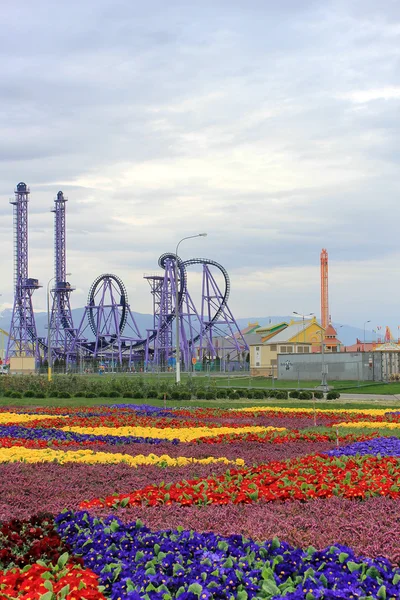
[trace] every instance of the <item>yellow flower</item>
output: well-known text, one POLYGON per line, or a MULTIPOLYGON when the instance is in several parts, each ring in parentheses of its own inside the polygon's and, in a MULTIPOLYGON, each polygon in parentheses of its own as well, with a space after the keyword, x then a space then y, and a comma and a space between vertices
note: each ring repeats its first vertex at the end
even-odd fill
MULTIPOLYGON (((308 407, 303 408, 295 407, 294 408, 274 406, 256 406, 244 408, 232 409, 232 411, 241 412, 272 412, 295 413, 313 413, 315 408, 308 407)), ((315 411, 318 413, 325 413, 352 414, 363 414, 373 416, 381 416, 387 413, 389 408, 379 409, 320 409, 316 408, 315 411)))
POLYGON ((0 448, 0 463, 13 462, 41 463, 48 462, 57 462, 61 464, 70 462, 88 464, 115 464, 124 463, 136 468, 141 465, 150 465, 161 466, 166 464, 169 466, 185 466, 193 463, 200 464, 222 463, 227 464, 234 464, 238 466, 244 466, 244 459, 238 459, 231 461, 224 457, 217 458, 211 457, 201 459, 197 459, 189 457, 182 457, 172 458, 167 455, 158 456, 154 454, 133 456, 131 455, 118 453, 96 452, 92 450, 69 451, 65 451, 49 449, 41 449, 35 450, 18 446, 10 448, 0 448))
POLYGON ((386 422, 378 422, 360 421, 358 422, 343 422, 332 425, 333 428, 337 427, 346 428, 364 428, 379 429, 383 428, 388 429, 400 429, 400 423, 386 422))
POLYGON ((209 428, 211 427, 173 428, 135 427, 123 426, 125 427, 98 427, 94 428, 90 427, 63 427, 62 430, 72 432, 89 434, 101 436, 109 435, 118 436, 129 436, 158 438, 171 440, 178 439, 183 442, 188 442, 203 437, 214 437, 222 434, 243 433, 262 433, 270 431, 285 431, 285 428, 252 426, 239 428, 227 427, 209 428))
POLYGON ((58 415, 35 415, 12 413, 0 413, 0 424, 9 423, 21 423, 47 419, 56 419, 61 417, 58 415))

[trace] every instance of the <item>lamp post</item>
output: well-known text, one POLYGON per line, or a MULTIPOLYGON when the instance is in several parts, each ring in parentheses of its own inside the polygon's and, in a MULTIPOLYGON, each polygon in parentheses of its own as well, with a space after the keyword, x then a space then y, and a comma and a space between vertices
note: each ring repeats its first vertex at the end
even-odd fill
MULTIPOLYGON (((47 282, 47 326, 48 330, 47 335, 48 360, 48 381, 50 382, 52 379, 52 361, 51 346, 50 323, 50 285, 52 281, 56 279, 56 276, 54 276, 47 282)), ((66 276, 70 276, 72 273, 66 273, 66 276)))
POLYGON ((304 327, 305 323, 305 317, 310 317, 314 315, 314 313, 304 314, 293 311, 293 314, 302 317, 303 327, 304 344, 306 342, 305 335, 305 331, 304 327))
POLYGON ((326 392, 330 390, 328 390, 327 375, 327 369, 325 364, 324 355, 324 335, 325 331, 321 329, 320 331, 321 337, 321 387, 323 392, 326 392))
POLYGON ((199 237, 206 237, 208 233, 201 233, 192 236, 188 236, 181 239, 178 243, 176 247, 175 258, 175 310, 176 332, 176 384, 180 384, 180 334, 179 311, 179 299, 178 276, 178 250, 181 243, 185 240, 191 239, 199 237))
POLYGON ((366 320, 368 321, 364 322, 364 339, 363 348, 363 352, 365 352, 365 344, 366 330, 365 328, 366 324, 371 322, 371 320, 366 320))

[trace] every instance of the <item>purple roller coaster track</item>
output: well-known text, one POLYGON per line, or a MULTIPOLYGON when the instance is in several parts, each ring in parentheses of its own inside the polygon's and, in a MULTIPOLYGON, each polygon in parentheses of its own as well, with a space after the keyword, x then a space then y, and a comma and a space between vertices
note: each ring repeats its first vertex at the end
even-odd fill
MULTIPOLYGON (((67 365, 97 361, 129 366, 141 364, 145 369, 167 369, 174 365, 176 346, 174 331, 176 290, 178 299, 180 354, 183 369, 189 370, 194 362, 222 358, 222 354, 238 357, 249 350, 229 307, 230 283, 228 274, 222 265, 210 259, 196 258, 183 261, 174 254, 168 253, 161 256, 158 263, 162 271, 156 275, 145 275, 150 286, 153 303, 153 326, 142 336, 129 305, 127 292, 123 283, 115 274, 105 274, 97 277, 90 289, 84 313, 78 327, 74 326, 70 298, 73 289, 67 280, 66 265, 66 199, 60 190, 54 202, 54 259, 55 271, 49 331, 52 361, 63 358, 67 365), (188 272, 200 267, 201 289, 189 288, 188 272), (174 271, 178 260, 177 276, 174 271)), ((15 293, 13 314, 6 358, 14 356, 33 356, 37 359, 47 355, 47 343, 37 335, 32 304, 32 292, 39 287, 38 280, 28 278, 28 200, 29 190, 24 183, 19 183, 12 203, 14 207, 15 266, 15 293)))

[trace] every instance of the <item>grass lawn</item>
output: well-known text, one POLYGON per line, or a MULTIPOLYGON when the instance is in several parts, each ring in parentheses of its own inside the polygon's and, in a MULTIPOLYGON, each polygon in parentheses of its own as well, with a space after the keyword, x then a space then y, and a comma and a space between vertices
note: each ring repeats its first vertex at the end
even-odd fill
MULTIPOLYGON (((294 408, 304 407, 321 409, 332 410, 336 408, 345 409, 387 408, 396 410, 400 408, 400 402, 389 398, 384 400, 358 401, 340 400, 329 401, 323 400, 318 401, 303 400, 292 399, 288 400, 266 399, 259 400, 251 399, 232 400, 228 399, 208 400, 197 400, 187 401, 167 400, 165 404, 167 408, 186 407, 221 408, 226 409, 259 406, 270 406, 294 408)), ((71 398, 67 399, 53 398, 38 399, 34 398, 23 398, 19 399, 4 397, 0 397, 0 406, 22 407, 27 406, 46 406, 50 407, 59 406, 88 406, 122 404, 144 404, 163 407, 165 401, 156 399, 104 398, 71 398)))

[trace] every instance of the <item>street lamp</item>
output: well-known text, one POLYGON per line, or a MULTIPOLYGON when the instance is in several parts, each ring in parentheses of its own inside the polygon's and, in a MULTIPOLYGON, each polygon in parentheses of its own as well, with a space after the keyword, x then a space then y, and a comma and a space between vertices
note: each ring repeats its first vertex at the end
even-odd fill
MULTIPOLYGON (((48 327, 47 335, 48 369, 48 381, 50 382, 52 379, 52 363, 51 346, 50 323, 50 299, 49 301, 50 292, 49 290, 51 282, 57 278, 54 276, 47 282, 47 329, 48 327)), ((72 273, 66 273, 66 276, 70 276, 72 273)))
POLYGON ((369 321, 364 322, 364 339, 363 348, 363 352, 365 352, 365 338, 366 334, 365 329, 366 324, 371 322, 371 320, 367 320, 369 321))
POLYGON ((327 380, 327 365, 325 365, 324 352, 324 336, 325 330, 320 329, 321 339, 321 387, 323 392, 328 392, 329 390, 327 380))
POLYGON ((175 309, 176 331, 176 384, 180 384, 180 339, 179 306, 179 299, 178 276, 178 253, 179 245, 185 240, 191 239, 199 237, 206 237, 208 233, 201 233, 192 236, 188 236, 181 239, 178 243, 176 247, 175 258, 175 309))
POLYGON ((302 317, 303 325, 303 329, 304 343, 306 342, 305 335, 305 331, 304 327, 305 323, 304 324, 305 318, 306 317, 310 317, 314 315, 314 313, 312 312, 308 314, 304 314, 293 311, 293 315, 294 314, 298 316, 302 317))

